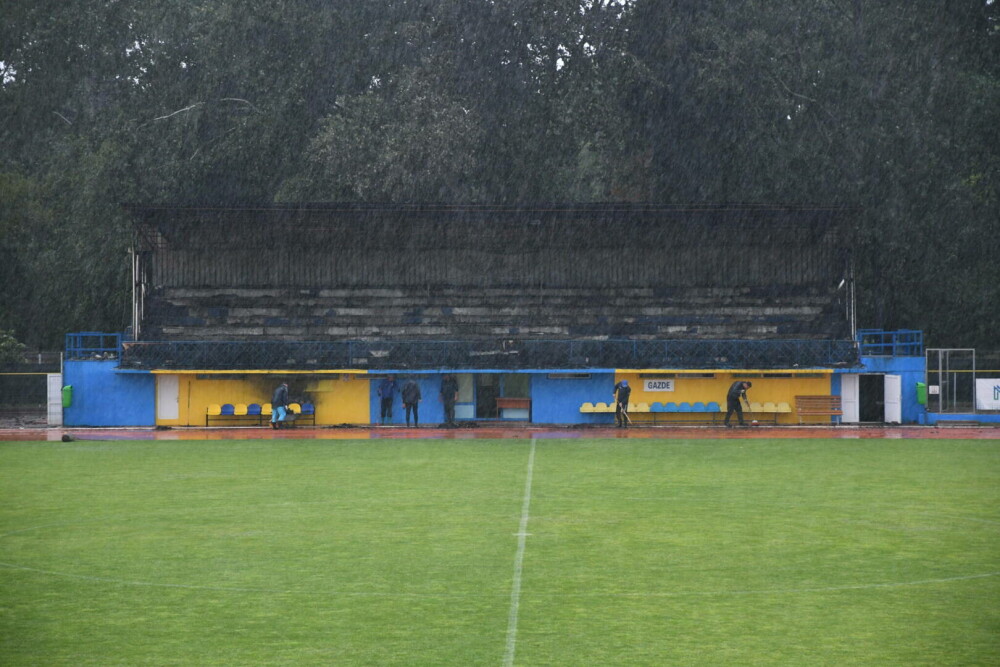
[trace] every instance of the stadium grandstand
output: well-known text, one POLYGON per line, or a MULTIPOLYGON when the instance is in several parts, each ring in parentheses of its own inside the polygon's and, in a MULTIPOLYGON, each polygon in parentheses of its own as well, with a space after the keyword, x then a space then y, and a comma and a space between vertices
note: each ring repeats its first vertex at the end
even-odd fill
POLYGON ((855 361, 849 254, 845 234, 851 213, 848 209, 739 207, 674 208, 616 205, 530 207, 315 206, 228 208, 130 206, 136 220, 134 341, 155 343, 130 346, 125 365, 251 368, 280 364, 357 366, 385 368, 492 364, 491 356, 504 358, 506 366, 576 367, 580 365, 762 366, 845 364, 855 361), (214 345, 186 346, 193 341, 214 345))
MULTIPOLYGON (((748 407, 757 418, 778 423, 827 423, 860 418, 857 398, 866 347, 903 364, 877 372, 900 382, 899 414, 886 412, 886 421, 917 421, 916 386, 925 377, 921 332, 858 332, 850 248, 855 210, 843 207, 731 205, 682 207, 629 204, 514 206, 307 204, 248 206, 187 206, 139 204, 126 206, 134 221, 132 326, 115 346, 103 348, 111 379, 79 376, 67 423, 94 424, 204 425, 219 422, 263 423, 253 407, 266 407, 273 386, 283 380, 317 425, 380 423, 378 384, 389 375, 417 380, 423 393, 422 423, 439 423, 445 416, 438 397, 443 374, 453 375, 459 386, 456 419, 468 423, 490 420, 544 424, 608 424, 614 419, 612 388, 621 378, 631 381, 634 423, 721 423, 727 386, 740 378, 754 382, 748 407), (130 396, 112 411, 93 401, 126 391, 130 396)), ((67 343, 69 359, 77 348, 91 351, 86 344, 67 343)), ((403 423, 398 395, 392 423, 403 423)))

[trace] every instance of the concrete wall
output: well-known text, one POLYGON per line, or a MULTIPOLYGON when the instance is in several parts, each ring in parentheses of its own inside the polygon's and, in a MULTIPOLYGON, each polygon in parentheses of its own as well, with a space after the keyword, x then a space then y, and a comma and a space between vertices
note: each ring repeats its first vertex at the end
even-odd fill
MULTIPOLYGON (((595 399, 610 403, 613 399, 610 392, 614 383, 622 379, 627 380, 632 388, 630 402, 635 404, 661 402, 718 403, 721 410, 725 409, 727 392, 732 383, 738 380, 749 380, 753 385, 747 392, 748 401, 756 403, 788 403, 794 411, 795 397, 799 395, 831 395, 831 373, 820 371, 804 373, 795 373, 775 371, 734 371, 705 372, 701 374, 691 373, 659 373, 649 370, 644 372, 632 371, 618 371, 612 384, 608 387, 606 397, 595 399), (643 380, 657 376, 674 379, 674 392, 645 392, 643 380)), ((633 422, 638 423, 648 422, 667 423, 671 421, 693 419, 691 414, 652 413, 638 414, 631 415, 633 422)), ((799 423, 799 418, 792 412, 777 415, 777 423, 799 423)), ((830 418, 815 417, 806 419, 806 423, 828 423, 830 418)))
MULTIPOLYGON (((156 380, 157 374, 119 370, 113 361, 66 361, 63 383, 73 386, 73 404, 64 410, 65 426, 151 426, 155 425, 204 426, 207 406, 216 403, 267 403, 280 380, 288 380, 292 400, 311 401, 316 407, 316 424, 321 425, 379 423, 378 380, 370 380, 363 374, 296 375, 292 374, 234 374, 229 376, 189 373, 178 374, 178 415, 176 419, 156 419, 156 380)), ((632 387, 631 403, 715 401, 724 407, 726 390, 735 379, 748 379, 754 383, 747 396, 754 402, 794 403, 795 396, 840 394, 840 373, 823 372, 794 374, 762 373, 705 372, 706 377, 683 373, 625 370, 599 370, 575 374, 540 370, 529 372, 533 424, 611 424, 612 414, 580 413, 583 402, 613 402, 612 389, 617 380, 627 379, 632 387), (674 392, 645 392, 642 380, 659 375, 674 378, 674 392)), ((864 357, 864 368, 844 370, 853 373, 895 374, 902 376, 902 417, 904 423, 934 423, 938 420, 917 403, 916 384, 924 380, 924 361, 922 357, 864 357)), ((443 409, 439 396, 441 373, 427 373, 415 376, 421 388, 420 424, 430 426, 444 422, 443 409)), ((469 393, 463 400, 472 407, 472 373, 455 373, 469 393)), ((398 393, 394 398, 393 423, 404 424, 404 413, 398 393)), ((779 423, 799 423, 795 413, 779 415, 779 423)), ((633 419, 639 423, 652 420, 651 414, 633 414, 633 419)), ((657 423, 666 423, 677 417, 661 413, 656 416, 657 423)), ((401 386, 408 375, 397 372, 397 378, 401 386)), ((815 424, 829 421, 822 418, 814 418, 815 424)), ((984 421, 984 415, 968 416, 984 421)))
POLYGON ((538 373, 532 375, 531 389, 532 405, 532 416, 534 423, 577 424, 583 423, 600 424, 610 424, 615 420, 612 414, 586 414, 579 411, 581 403, 602 400, 609 403, 613 399, 611 392, 615 382, 613 371, 588 373, 589 377, 573 378, 565 378, 563 374, 538 373))
MULTIPOLYGON (((312 402, 316 409, 316 425, 332 425, 344 423, 368 424, 368 381, 363 374, 298 375, 294 374, 242 374, 220 375, 189 373, 178 373, 178 414, 176 419, 156 418, 156 425, 181 426, 205 426, 206 411, 209 405, 229 403, 233 404, 270 403, 275 387, 282 381, 289 382, 289 397, 292 402, 312 402)), ((226 420, 212 420, 211 425, 225 425, 226 420)), ((240 420, 227 423, 247 425, 250 421, 240 420)), ((163 376, 172 374, 156 373, 163 376)))

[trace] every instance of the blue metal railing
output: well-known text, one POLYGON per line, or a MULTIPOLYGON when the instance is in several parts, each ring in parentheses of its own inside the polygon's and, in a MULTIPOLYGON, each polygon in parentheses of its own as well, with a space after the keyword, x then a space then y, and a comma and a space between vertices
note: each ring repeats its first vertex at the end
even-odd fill
POLYGON ((102 360, 119 358, 121 351, 123 334, 118 333, 83 332, 65 334, 65 359, 70 360, 102 360))
POLYGON ((857 332, 858 345, 861 356, 924 356, 923 332, 919 330, 904 330, 888 331, 873 329, 864 329, 857 332))

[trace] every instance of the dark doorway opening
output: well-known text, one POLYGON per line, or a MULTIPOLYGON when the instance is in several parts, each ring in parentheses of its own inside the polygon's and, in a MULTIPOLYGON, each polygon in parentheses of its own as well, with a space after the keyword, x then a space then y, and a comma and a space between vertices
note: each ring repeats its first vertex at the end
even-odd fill
POLYGON ((875 374, 865 374, 859 376, 859 422, 884 422, 885 413, 884 398, 884 376, 875 374))
POLYGON ((476 408, 476 419, 494 418, 496 415, 496 399, 500 394, 500 388, 499 375, 495 374, 476 374, 475 378, 476 394, 475 392, 476 408))

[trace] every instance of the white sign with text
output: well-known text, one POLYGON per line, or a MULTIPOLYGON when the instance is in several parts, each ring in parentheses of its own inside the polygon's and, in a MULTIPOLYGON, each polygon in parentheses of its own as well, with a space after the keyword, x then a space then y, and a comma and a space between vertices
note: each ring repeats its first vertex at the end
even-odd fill
POLYGON ((1000 410, 1000 378, 990 379, 986 379, 976 378, 976 408, 979 410, 1000 410))
POLYGON ((674 392, 674 379, 644 379, 644 392, 674 392))

